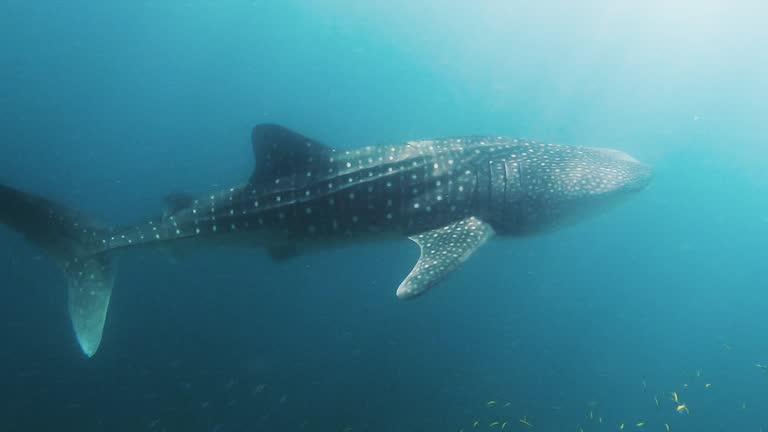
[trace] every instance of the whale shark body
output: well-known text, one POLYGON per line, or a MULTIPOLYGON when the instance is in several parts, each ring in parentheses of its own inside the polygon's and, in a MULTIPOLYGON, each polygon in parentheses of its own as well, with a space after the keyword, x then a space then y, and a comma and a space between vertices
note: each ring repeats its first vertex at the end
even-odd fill
POLYGON ((504 137, 479 136, 412 141, 396 145, 372 146, 348 150, 335 149, 276 124, 261 124, 251 131, 256 167, 247 183, 198 197, 176 194, 169 196, 164 214, 133 226, 105 229, 76 211, 41 197, 0 184, 0 221, 23 234, 53 257, 67 276, 68 308, 75 335, 84 354, 94 356, 100 344, 114 280, 113 260, 120 250, 136 247, 181 247, 237 244, 265 248, 275 260, 287 259, 306 250, 344 243, 409 237, 421 248, 420 258, 395 293, 404 300, 424 293, 467 260, 482 245, 493 236, 520 236, 543 232, 592 214, 644 188, 653 176, 650 167, 617 150, 559 145, 504 137))

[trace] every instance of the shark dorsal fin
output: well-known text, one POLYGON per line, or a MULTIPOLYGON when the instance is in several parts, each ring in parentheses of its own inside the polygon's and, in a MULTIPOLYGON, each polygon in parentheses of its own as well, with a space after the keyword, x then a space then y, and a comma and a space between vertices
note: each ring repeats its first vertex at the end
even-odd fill
POLYGON ((273 124, 260 124, 253 128, 251 138, 255 160, 255 167, 249 183, 255 185, 303 171, 311 167, 328 160, 332 149, 312 139, 279 125, 273 124))

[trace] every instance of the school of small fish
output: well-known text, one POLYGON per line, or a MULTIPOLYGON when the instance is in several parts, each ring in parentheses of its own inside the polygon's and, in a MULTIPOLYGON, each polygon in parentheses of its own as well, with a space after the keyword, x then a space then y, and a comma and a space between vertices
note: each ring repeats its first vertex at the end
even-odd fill
MULTIPOLYGON (((572 431, 577 432, 609 431, 654 432, 672 432, 674 423, 683 427, 685 419, 681 417, 695 416, 686 399, 688 394, 700 400, 709 394, 713 394, 716 387, 710 382, 702 382, 703 375, 701 370, 696 370, 694 376, 689 376, 695 383, 684 382, 678 385, 677 389, 665 392, 659 392, 652 395, 654 405, 649 407, 655 407, 656 411, 653 421, 645 420, 643 415, 639 415, 645 408, 638 409, 638 413, 626 416, 624 421, 615 423, 615 427, 604 423, 604 416, 597 413, 600 403, 596 401, 587 402, 587 410, 582 421, 574 425, 572 431)), ((528 431, 532 432, 536 430, 536 420, 525 415, 521 417, 515 413, 513 409, 505 409, 513 406, 513 402, 506 402, 502 403, 496 400, 489 400, 484 403, 489 408, 496 408, 492 411, 486 411, 482 417, 489 420, 478 418, 473 419, 470 427, 458 427, 457 432, 470 432, 484 430, 504 430, 517 419, 518 427, 511 430, 523 432, 528 431)), ((754 367, 768 374, 768 364, 754 362, 754 367)), ((640 391, 644 392, 648 391, 648 384, 644 378, 640 384, 640 391)), ((740 401, 738 406, 740 410, 748 410, 748 405, 746 401, 740 401)), ((730 351, 734 348, 727 343, 722 346, 724 351, 730 351)), ((551 411, 560 411, 562 406, 551 406, 551 411)), ((765 432, 764 427, 759 427, 756 432, 765 432)), ((682 428, 678 430, 693 430, 689 428, 682 428)), ((607 374, 600 374, 602 378, 607 374)))

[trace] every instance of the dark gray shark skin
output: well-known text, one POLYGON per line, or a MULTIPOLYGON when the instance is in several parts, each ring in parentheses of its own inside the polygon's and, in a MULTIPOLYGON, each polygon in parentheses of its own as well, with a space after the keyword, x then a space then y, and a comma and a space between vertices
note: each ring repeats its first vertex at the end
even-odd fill
POLYGON ((266 248, 274 259, 286 259, 309 249, 362 241, 410 238, 422 248, 418 262, 397 289, 397 296, 405 299, 421 295, 468 259, 485 241, 495 236, 522 236, 549 230, 589 215, 643 189, 651 181, 652 169, 624 153, 608 149, 559 145, 502 137, 483 136, 412 141, 403 144, 338 150, 277 125, 265 124, 253 128, 252 141, 256 167, 248 183, 195 198, 177 194, 169 197, 165 214, 131 227, 102 229, 76 212, 44 198, 0 185, 0 221, 21 232, 55 258, 67 275, 69 312, 80 347, 87 356, 95 355, 100 343, 114 279, 113 259, 120 249, 144 246, 179 246, 242 245, 266 248))

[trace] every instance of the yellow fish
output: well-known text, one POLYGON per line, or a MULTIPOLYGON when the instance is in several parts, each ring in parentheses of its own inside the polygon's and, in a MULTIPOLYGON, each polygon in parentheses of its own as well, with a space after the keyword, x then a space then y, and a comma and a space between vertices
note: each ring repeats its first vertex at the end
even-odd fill
POLYGON ((534 426, 528 421, 527 417, 523 417, 522 419, 519 419, 519 422, 527 426, 532 427, 534 426))
POLYGON ((679 401, 678 396, 676 392, 671 392, 672 398, 675 403, 679 403, 679 401))
POLYGON ((689 410, 687 406, 684 404, 679 404, 676 408, 676 412, 678 413, 682 413, 689 414, 689 410))

